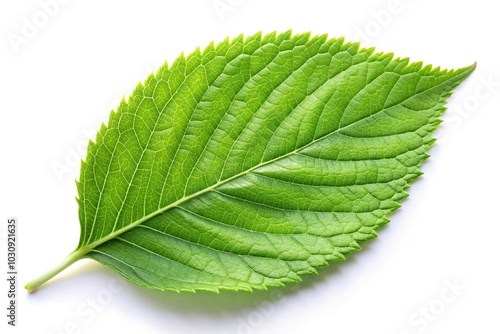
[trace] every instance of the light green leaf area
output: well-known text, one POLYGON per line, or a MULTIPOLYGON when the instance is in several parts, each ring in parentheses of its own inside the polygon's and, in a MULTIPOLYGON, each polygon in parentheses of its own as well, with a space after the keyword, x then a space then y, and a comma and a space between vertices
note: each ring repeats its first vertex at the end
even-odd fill
POLYGON ((123 101, 90 144, 77 186, 81 235, 79 245, 62 266, 84 257, 93 259, 114 269, 129 280, 150 288, 179 291, 263 289, 301 280, 302 275, 317 274, 317 269, 360 248, 359 243, 376 237, 376 230, 388 222, 388 216, 399 207, 411 182, 421 174, 420 168, 434 140, 432 136, 450 94, 474 69, 474 65, 453 72, 400 59, 338 39, 287 32, 234 38, 178 58, 170 66, 166 64, 137 87, 127 101, 123 101))

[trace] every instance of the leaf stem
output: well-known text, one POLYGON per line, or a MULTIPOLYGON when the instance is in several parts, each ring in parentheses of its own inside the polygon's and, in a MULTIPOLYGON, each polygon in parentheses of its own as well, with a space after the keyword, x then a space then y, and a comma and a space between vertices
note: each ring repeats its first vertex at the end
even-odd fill
POLYGON ((45 283, 75 262, 83 258, 85 251, 82 251, 82 249, 77 249, 68 255, 62 262, 37 278, 31 281, 25 285, 25 289, 31 292, 38 288, 45 283))

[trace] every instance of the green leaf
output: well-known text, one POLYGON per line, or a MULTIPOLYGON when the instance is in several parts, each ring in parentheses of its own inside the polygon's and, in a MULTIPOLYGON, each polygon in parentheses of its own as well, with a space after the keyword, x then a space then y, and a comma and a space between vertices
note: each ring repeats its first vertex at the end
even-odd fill
POLYGON ((358 249, 360 242, 376 237, 376 230, 388 222, 388 215, 398 208, 411 182, 421 174, 420 167, 434 141, 432 133, 440 122, 446 100, 452 92, 474 69, 475 65, 453 71, 442 70, 368 49, 360 49, 358 44, 324 36, 295 35, 287 33, 234 38, 178 58, 171 66, 164 65, 136 88, 131 96, 112 112, 107 125, 102 125, 95 142, 90 142, 77 187, 81 236, 78 246, 61 265, 26 286, 31 291, 80 258, 90 258, 109 266, 131 281, 154 289, 179 291, 208 290, 251 290, 300 281, 302 275, 315 274, 317 269, 358 249))

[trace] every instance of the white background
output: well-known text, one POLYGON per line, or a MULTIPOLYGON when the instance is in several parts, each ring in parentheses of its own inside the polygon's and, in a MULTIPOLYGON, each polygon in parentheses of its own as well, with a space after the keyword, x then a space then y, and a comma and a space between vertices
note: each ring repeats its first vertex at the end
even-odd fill
MULTIPOLYGON (((18 328, 6 326, 6 281, 1 279, 1 332, 16 333, 246 333, 371 333, 376 334, 453 333, 500 334, 499 241, 500 227, 498 215, 500 182, 499 165, 500 84, 499 43, 500 20, 493 1, 370 0, 358 1, 276 1, 253 0, 155 1, 61 1, 48 17, 40 5, 50 0, 0 1, 0 141, 1 149, 0 220, 3 227, 11 216, 18 217, 19 263, 18 328), (101 264, 85 260, 75 264, 37 292, 29 295, 21 286, 63 259, 77 245, 79 234, 75 183, 79 171, 78 156, 84 157, 86 143, 124 95, 130 94, 137 83, 167 60, 172 61, 180 54, 239 33, 282 31, 292 28, 296 32, 310 31, 361 41, 363 45, 446 68, 457 68, 478 62, 477 70, 453 95, 430 160, 423 167, 425 174, 410 189, 411 196, 374 241, 363 244, 363 250, 296 285, 251 293, 162 293, 135 286, 101 264), (37 24, 36 31, 27 29, 28 22, 37 24), (459 285, 453 291, 448 285, 459 285)), ((6 263, 5 227, 0 228, 0 263, 6 263)))

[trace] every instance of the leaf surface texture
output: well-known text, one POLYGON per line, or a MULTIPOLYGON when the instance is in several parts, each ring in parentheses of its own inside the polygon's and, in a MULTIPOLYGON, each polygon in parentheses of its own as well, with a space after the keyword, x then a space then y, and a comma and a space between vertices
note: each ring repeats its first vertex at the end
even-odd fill
POLYGON ((111 267, 130 280, 151 288, 180 291, 207 290, 252 290, 299 281, 301 276, 316 273, 316 269, 359 249, 359 242, 374 238, 378 229, 389 221, 387 216, 399 207, 411 181, 421 174, 420 167, 433 143, 432 132, 436 129, 446 101, 455 87, 473 71, 473 66, 453 71, 442 70, 359 47, 342 39, 329 39, 325 36, 294 35, 287 33, 234 38, 178 58, 170 66, 166 64, 137 87, 127 101, 123 101, 89 146, 86 161, 82 163, 80 180, 77 184, 81 235, 78 248, 88 257, 111 267))

